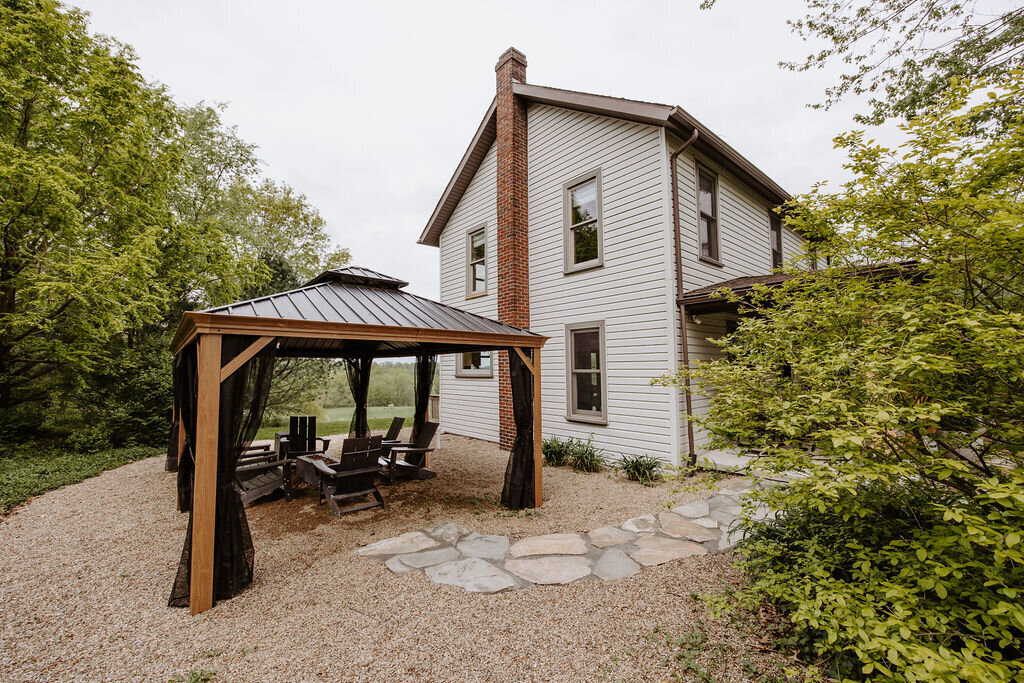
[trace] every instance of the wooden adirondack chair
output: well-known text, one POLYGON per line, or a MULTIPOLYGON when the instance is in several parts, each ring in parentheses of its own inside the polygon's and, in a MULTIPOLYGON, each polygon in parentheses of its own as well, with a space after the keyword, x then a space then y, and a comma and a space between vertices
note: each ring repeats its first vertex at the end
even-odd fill
POLYGON ((382 443, 386 446, 389 444, 399 444, 399 435, 404 423, 404 417, 394 417, 390 426, 383 438, 382 443))
POLYGON ((247 448, 239 458, 235 473, 235 484, 239 491, 244 506, 278 490, 282 490, 287 501, 292 500, 291 472, 294 460, 272 449, 269 445, 247 448))
POLYGON ((430 445, 439 426, 438 422, 425 422, 414 443, 403 443, 385 444, 385 454, 379 459, 380 475, 390 483, 399 478, 407 478, 426 479, 435 477, 436 473, 429 470, 424 466, 408 462, 408 455, 423 455, 425 460, 425 456, 434 450, 430 445), (405 458, 400 461, 399 456, 405 458))
POLYGON ((381 436, 346 439, 342 446, 341 460, 336 464, 329 464, 318 458, 314 459, 307 456, 300 456, 303 461, 311 464, 319 476, 320 504, 328 504, 334 516, 339 517, 343 514, 378 507, 386 508, 385 501, 374 483, 379 471, 377 463, 381 450, 381 436), (350 500, 371 496, 373 501, 342 506, 350 500))
POLYGON ((287 437, 281 439, 281 450, 285 452, 289 458, 316 453, 324 454, 328 449, 331 440, 316 436, 317 417, 313 416, 290 416, 289 421, 289 432, 287 437))

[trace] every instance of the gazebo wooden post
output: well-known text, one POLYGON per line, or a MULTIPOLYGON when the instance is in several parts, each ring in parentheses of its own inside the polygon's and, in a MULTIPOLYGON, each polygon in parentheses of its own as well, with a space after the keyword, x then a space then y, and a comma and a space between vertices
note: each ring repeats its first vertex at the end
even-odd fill
POLYGON ((197 394, 195 459, 192 512, 192 535, 190 589, 190 611, 193 615, 211 608, 213 604, 213 575, 216 502, 219 405, 221 373, 221 334, 204 333, 199 336, 198 353, 198 389, 197 394))
POLYGON ((542 467, 542 428, 541 405, 541 348, 536 346, 533 350, 533 365, 531 369, 533 374, 533 419, 534 435, 533 439, 534 451, 533 455, 534 491, 534 507, 539 509, 543 500, 542 486, 543 482, 542 467))

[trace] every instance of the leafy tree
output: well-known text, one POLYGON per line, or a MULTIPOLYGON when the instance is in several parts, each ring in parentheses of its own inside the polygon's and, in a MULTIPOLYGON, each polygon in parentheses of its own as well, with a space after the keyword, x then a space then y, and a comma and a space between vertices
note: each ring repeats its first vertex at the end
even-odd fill
MULTIPOLYGON (((907 141, 899 150, 880 147, 855 132, 837 140, 848 150, 853 179, 832 195, 820 187, 794 201, 791 224, 823 239, 833 267, 818 273, 798 272, 780 288, 758 292, 737 332, 722 343, 726 357, 694 368, 695 391, 709 394, 709 413, 696 419, 713 435, 713 447, 740 448, 756 456, 760 470, 789 476, 789 483, 760 492, 758 499, 781 511, 779 519, 751 523, 745 565, 753 581, 746 596, 775 601, 821 652, 835 656, 839 673, 891 680, 1021 680, 1024 671, 1024 403, 1024 113, 1018 107, 998 137, 977 138, 974 122, 994 109, 1006 114, 1024 93, 1024 75, 1014 71, 989 94, 959 84, 945 92, 935 110, 906 124, 907 141)), ((662 380, 681 386, 683 374, 662 380)))
POLYGON ((173 142, 177 124, 175 109, 162 89, 146 85, 136 69, 131 49, 109 38, 88 35, 84 15, 76 9, 58 10, 54 3, 11 0, 0 3, 0 275, 0 413, 2 422, 38 421, 39 412, 32 407, 45 398, 60 378, 67 381, 96 366, 111 338, 155 313, 159 303, 150 284, 158 241, 172 220, 166 197, 180 158, 173 142))
MULTIPOLYGON (((890 118, 909 119, 941 101, 945 90, 959 80, 983 78, 995 82, 1010 70, 1024 68, 1024 9, 1011 3, 1005 10, 996 11, 986 4, 953 0, 806 0, 807 15, 787 22, 803 39, 819 39, 825 42, 825 47, 800 61, 780 63, 784 68, 799 71, 822 68, 834 62, 841 62, 846 70, 835 85, 826 89, 824 103, 814 106, 828 108, 849 93, 869 95, 871 112, 855 117, 860 123, 879 124, 890 118)), ((1005 112, 989 108, 983 113, 987 116, 1002 116, 1005 112)), ((715 0, 704 0, 701 5, 707 9, 715 4, 715 0)), ((1012 107, 1019 107, 1021 102, 1007 103, 1012 107)))

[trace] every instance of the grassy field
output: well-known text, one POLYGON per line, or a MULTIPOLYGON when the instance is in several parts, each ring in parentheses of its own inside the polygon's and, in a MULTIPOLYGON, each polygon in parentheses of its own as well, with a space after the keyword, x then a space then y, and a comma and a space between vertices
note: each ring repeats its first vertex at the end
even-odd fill
MULTIPOLYGON (((324 417, 317 421, 317 434, 323 436, 338 434, 347 434, 354 407, 339 407, 324 409, 324 417)), ((386 407, 368 407, 368 419, 371 430, 383 430, 389 427, 393 417, 406 417, 405 427, 411 425, 414 410, 414 406, 397 406, 392 408, 386 407)), ((288 429, 286 424, 271 425, 263 424, 257 433, 256 440, 274 439, 274 432, 288 429)))
POLYGON ((160 454, 162 450, 151 447, 131 447, 106 450, 94 453, 83 453, 46 446, 33 446, 19 448, 0 456, 0 516, 5 515, 13 508, 32 497, 60 487, 72 484, 125 464, 160 454))

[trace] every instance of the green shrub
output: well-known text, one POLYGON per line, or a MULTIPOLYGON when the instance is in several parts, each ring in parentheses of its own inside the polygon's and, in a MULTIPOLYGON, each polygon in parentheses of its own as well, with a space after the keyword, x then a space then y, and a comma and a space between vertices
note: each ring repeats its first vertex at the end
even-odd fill
POLYGON ((583 472, 598 472, 606 462, 601 453, 592 445, 592 438, 588 438, 585 442, 574 438, 570 438, 568 444, 569 444, 568 463, 574 471, 583 472))
POLYGON ((555 436, 551 436, 542 442, 542 451, 544 464, 551 466, 564 466, 567 462, 570 450, 570 442, 564 441, 555 436))
POLYGON ((0 515, 5 515, 12 509, 32 497, 82 480, 128 463, 161 454, 152 448, 139 446, 93 452, 72 452, 65 448, 35 444, 28 444, 0 455, 0 515))
POLYGON ((619 469, 623 471, 630 480, 637 481, 646 486, 661 478, 663 464, 658 458, 644 454, 639 455, 623 455, 618 465, 619 469))

